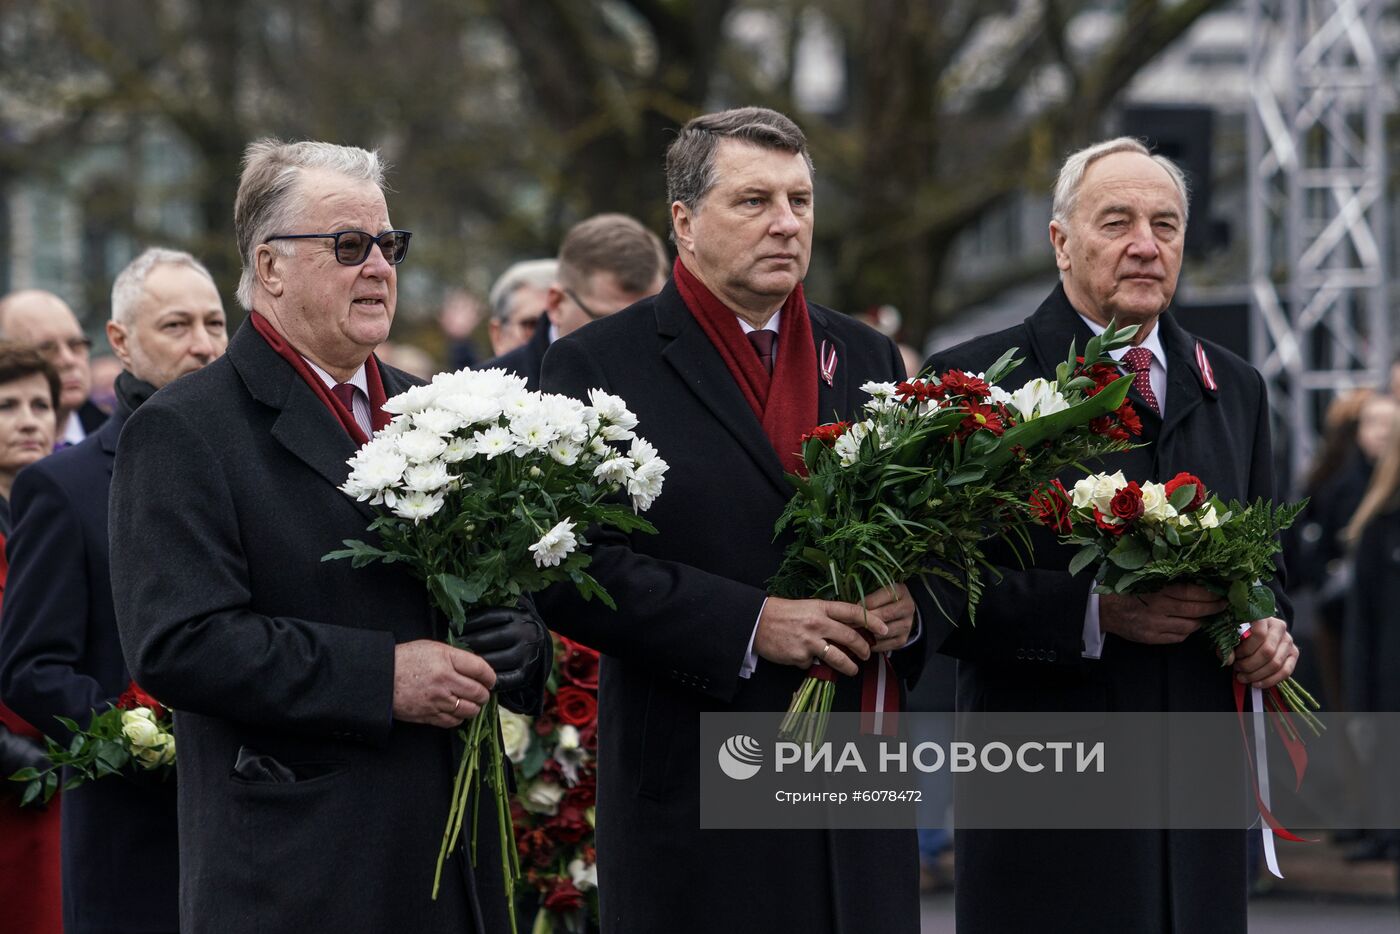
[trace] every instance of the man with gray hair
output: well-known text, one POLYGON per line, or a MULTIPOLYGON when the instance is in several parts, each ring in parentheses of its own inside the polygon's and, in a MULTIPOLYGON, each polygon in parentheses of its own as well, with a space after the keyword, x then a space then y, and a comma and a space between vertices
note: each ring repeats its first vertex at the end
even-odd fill
POLYGON ((545 319, 539 322, 527 343, 482 365, 486 367, 500 367, 525 377, 529 388, 538 390, 543 359, 551 343, 594 320, 607 316, 661 290, 666 280, 667 257, 660 239, 637 220, 620 213, 603 213, 586 219, 571 227, 561 244, 556 274, 545 291, 545 319))
POLYGON ((556 259, 534 259, 514 263, 493 284, 489 293, 490 316, 488 331, 493 356, 498 357, 526 344, 542 323, 549 289, 556 279, 558 264, 556 259))
MULTIPOLYGON (((152 247, 126 266, 114 281, 107 335, 123 369, 116 379, 117 404, 113 415, 92 437, 23 469, 13 488, 14 529, 8 543, 10 569, 0 625, 0 696, 27 720, 65 746, 71 737, 56 718, 67 717, 85 726, 93 713, 115 702, 131 681, 119 643, 109 567, 109 489, 119 436, 130 415, 162 387, 213 362, 227 347, 225 316, 217 289, 206 268, 188 253, 152 247)), ((176 801, 174 786, 110 780, 86 784, 63 794, 61 832, 64 930, 76 934, 178 931, 176 801)))
POLYGON ((0 337, 35 348, 58 370, 61 383, 58 440, 59 448, 75 444, 100 427, 108 417, 89 398, 91 390, 89 359, 92 342, 84 333, 71 308, 57 294, 37 289, 25 289, 0 298, 0 337))
MULTIPOLYGON (((1013 385, 1037 377, 1052 379, 1072 340, 1079 347, 1110 323, 1138 326, 1132 345, 1113 353, 1134 380, 1130 398, 1146 445, 1087 466, 1136 480, 1162 482, 1187 471, 1223 500, 1272 499, 1274 484, 1266 390, 1260 374, 1230 351, 1187 333, 1168 311, 1177 286, 1188 207, 1182 171, 1132 138, 1097 143, 1067 158, 1056 185, 1049 232, 1061 283, 1023 324, 934 355, 927 367, 983 372, 1009 348, 1018 347, 1026 360, 1006 380, 1013 385)), ((976 626, 960 625, 940 649, 958 658, 959 711, 1233 711, 1235 682, 1267 689, 1292 674, 1299 654, 1282 618, 1258 619, 1224 670, 1201 629, 1202 621, 1224 609, 1223 599, 1185 580, 1144 596, 1095 595, 1092 569, 1073 575, 1068 568, 1075 549, 1061 545, 1048 529, 1032 533, 1034 565, 1025 569, 1009 552, 996 557, 1004 577, 981 599, 976 626)), ((1045 932, 1132 931, 1136 934, 1238 932, 1246 929, 1246 838, 1240 831, 1113 830, 1086 832, 959 830, 955 837, 959 934, 1033 930, 1045 932)), ((1288 615, 1281 569, 1275 587, 1282 616, 1288 615)), ((1067 472, 1060 480, 1071 485, 1081 474, 1067 472)))
POLYGON ((384 401, 420 382, 376 360, 374 349, 387 340, 396 307, 397 268, 408 252, 410 233, 391 226, 378 154, 354 147, 267 139, 247 147, 233 218, 243 266, 237 297, 251 314, 220 361, 166 388, 135 413, 124 428, 112 483, 112 571, 117 620, 126 657, 137 682, 178 712, 181 927, 200 932, 410 931, 494 934, 507 926, 495 814, 486 807, 444 869, 440 894, 432 898, 434 861, 451 799, 456 728, 479 713, 493 688, 510 709, 534 712, 549 668, 547 633, 528 605, 469 616, 466 634, 482 655, 450 647, 424 584, 399 564, 360 568, 321 559, 346 539, 364 538, 375 511, 341 492, 355 448, 390 421, 384 401))

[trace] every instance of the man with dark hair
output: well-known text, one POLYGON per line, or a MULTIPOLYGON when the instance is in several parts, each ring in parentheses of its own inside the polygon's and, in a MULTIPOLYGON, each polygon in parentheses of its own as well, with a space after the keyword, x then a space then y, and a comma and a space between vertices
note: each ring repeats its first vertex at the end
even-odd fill
POLYGON ((445 865, 436 902, 432 898, 433 866, 451 800, 456 729, 480 712, 492 690, 514 711, 535 712, 549 670, 547 633, 528 606, 470 616, 467 639, 503 647, 480 655, 451 647, 424 584, 399 564, 358 568, 321 558, 349 538, 364 538, 376 512, 340 491, 354 450, 390 420, 383 403, 418 382, 376 360, 373 350, 387 339, 396 308, 397 265, 406 258, 410 233, 391 227, 378 154, 328 143, 263 140, 249 145, 235 203, 235 227, 244 266, 237 296, 251 315, 219 361, 163 389, 133 414, 122 431, 111 492, 112 575, 117 621, 131 673, 144 688, 177 710, 182 930, 205 932, 399 931, 494 934, 507 927, 496 817, 488 806, 445 865), (476 868, 464 844, 475 838, 476 868))
MULTIPOLYGON (((1134 379, 1130 400, 1143 425, 1141 446, 1091 466, 1139 481, 1163 482, 1186 470, 1223 500, 1272 499, 1274 488, 1266 389, 1260 374, 1231 352, 1187 333, 1168 312, 1179 276, 1188 208, 1185 180, 1177 165, 1128 137, 1089 146, 1066 159, 1055 188, 1049 232, 1061 281, 1033 315, 1016 327, 969 341, 928 360, 933 370, 984 370, 1012 346, 1026 358, 1007 383, 1054 376, 1072 340, 1080 347, 1111 323, 1137 326, 1133 345, 1112 352, 1134 379)), ((1225 602, 1201 586, 1182 580, 1148 595, 1093 594, 1092 570, 1072 575, 1067 568, 1075 550, 1040 528, 1032 531, 1034 564, 1027 568, 1009 553, 992 554, 1004 576, 985 592, 975 625, 960 625, 940 648, 958 659, 959 711, 1232 712, 1235 680, 1267 689, 1292 674, 1299 654, 1282 618, 1258 619, 1224 670, 1200 627, 1203 620, 1222 611, 1225 602)), ((1058 832, 960 829, 955 836, 958 934, 1133 932, 1137 934, 1232 934, 1246 929, 1246 837, 1242 831, 1120 830, 1058 832)), ((1282 616, 1288 613, 1280 576, 1275 584, 1282 616)))
POLYGON ((500 367, 526 377, 529 389, 538 389, 542 360, 551 343, 592 321, 609 315, 660 291, 665 281, 667 257, 660 239, 635 219, 624 214, 608 213, 593 216, 577 224, 565 236, 559 254, 555 279, 546 291, 544 308, 548 326, 538 321, 529 342, 486 363, 484 367, 500 367))
MULTIPOLYGON (((10 579, 0 626, 0 695, 35 726, 64 744, 71 738, 55 718, 63 716, 85 726, 94 710, 103 711, 126 689, 130 681, 118 638, 109 568, 108 499, 117 442, 127 418, 158 389, 220 357, 227 344, 224 310, 216 287, 207 269, 188 253, 152 247, 133 260, 114 280, 108 338, 123 368, 116 381, 118 409, 95 435, 24 470, 14 486, 14 531, 10 541, 10 579)), ((64 793, 62 831, 64 930, 71 933, 177 932, 178 865, 175 786, 112 780, 91 783, 64 793)))
POLYGON ((802 131, 789 119, 769 109, 747 108, 698 117, 683 127, 667 154, 673 236, 680 257, 660 294, 556 340, 544 362, 544 389, 580 397, 596 386, 623 397, 639 419, 639 430, 671 464, 665 492, 648 513, 659 535, 600 535, 590 571, 617 601, 617 613, 580 601, 565 589, 549 591, 542 608, 554 628, 601 651, 597 832, 602 923, 604 932, 916 932, 918 928, 916 840, 913 831, 723 831, 699 829, 700 719, 702 711, 783 711, 815 659, 837 672, 835 711, 858 711, 867 678, 901 686, 921 668, 920 643, 908 648, 916 607, 906 585, 870 596, 866 608, 836 601, 780 599, 765 590, 790 539, 774 541, 773 524, 791 495, 784 473, 798 467, 801 435, 820 421, 851 417, 868 397, 858 389, 866 380, 899 380, 905 373, 895 344, 854 319, 807 302, 801 289, 810 257, 814 213, 811 163, 802 131), (700 891, 703 908, 684 911, 700 891))

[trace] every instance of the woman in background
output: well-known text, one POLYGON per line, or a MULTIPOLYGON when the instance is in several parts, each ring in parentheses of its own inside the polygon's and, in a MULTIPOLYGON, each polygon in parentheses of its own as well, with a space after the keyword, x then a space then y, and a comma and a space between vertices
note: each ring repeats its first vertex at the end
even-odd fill
MULTIPOLYGON (((5 929, 30 934, 58 934, 62 929, 60 890, 60 816, 57 796, 46 808, 19 808, 21 784, 7 782, 8 776, 23 767, 46 764, 40 733, 0 703, 0 912, 5 918, 5 929)), ((9 566, 2 546, 10 531, 9 494, 18 471, 53 451, 57 427, 57 407, 61 386, 57 371, 34 350, 0 341, 0 601, 9 566)))

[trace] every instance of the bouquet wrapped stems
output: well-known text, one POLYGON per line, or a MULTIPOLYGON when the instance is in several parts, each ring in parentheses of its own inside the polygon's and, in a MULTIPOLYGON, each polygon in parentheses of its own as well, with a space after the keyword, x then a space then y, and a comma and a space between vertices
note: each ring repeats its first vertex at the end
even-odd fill
MULTIPOLYGON (((1277 684, 1271 690, 1264 693, 1265 700, 1277 714, 1297 714, 1315 735, 1320 735, 1325 727, 1314 712, 1320 709, 1320 704, 1302 684, 1290 676, 1277 684)), ((1251 635, 1250 623, 1237 621, 1232 614, 1226 613, 1207 622, 1202 629, 1215 647, 1223 665, 1228 664, 1237 646, 1251 635)), ((1300 741, 1301 737, 1287 716, 1277 719, 1280 726, 1292 740, 1300 741)))
POLYGON ((787 740, 807 745, 819 743, 824 735, 834 701, 836 673, 830 667, 818 662, 812 665, 808 675, 801 683, 780 726, 779 735, 787 740))

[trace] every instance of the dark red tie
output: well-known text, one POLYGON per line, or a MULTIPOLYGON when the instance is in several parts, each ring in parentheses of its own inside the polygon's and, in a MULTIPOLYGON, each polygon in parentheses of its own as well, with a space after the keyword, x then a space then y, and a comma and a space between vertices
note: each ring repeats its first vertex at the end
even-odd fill
POLYGON ((747 336, 770 376, 774 370, 777 332, 765 329, 748 332, 747 336))
POLYGON ((331 387, 331 392, 345 407, 350 414, 354 417, 354 410, 353 403, 355 386, 345 383, 338 383, 331 387))
POLYGON ((1142 347, 1134 347, 1127 350, 1122 362, 1133 375, 1133 387, 1152 409, 1156 413, 1160 416, 1161 412, 1159 403, 1153 391, 1150 379, 1150 371, 1153 355, 1151 351, 1142 347))

